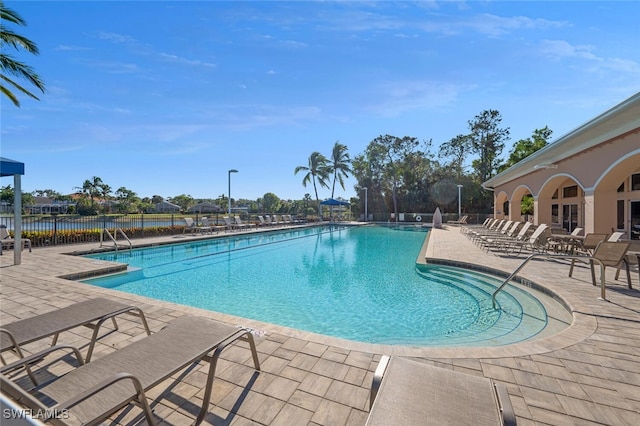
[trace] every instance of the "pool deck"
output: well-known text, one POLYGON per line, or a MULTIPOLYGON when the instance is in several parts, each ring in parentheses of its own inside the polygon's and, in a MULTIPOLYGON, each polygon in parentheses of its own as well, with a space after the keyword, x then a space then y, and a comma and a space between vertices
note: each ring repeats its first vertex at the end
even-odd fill
MULTIPOLYGON (((560 334, 534 341, 493 348, 430 348, 404 347, 359 343, 315 334, 100 288, 60 278, 64 276, 89 276, 97 270, 111 267, 109 263, 63 254, 96 248, 99 244, 82 244, 33 249, 32 253, 22 251, 22 265, 13 265, 13 251, 6 251, 0 258, 0 320, 4 324, 98 296, 108 297, 134 304, 143 309, 153 331, 159 331, 168 321, 185 314, 194 314, 266 332, 256 340, 262 372, 254 377, 248 347, 242 343, 223 352, 217 371, 211 403, 204 424, 225 425, 364 425, 368 414, 369 394, 373 373, 382 354, 397 355, 419 358, 440 367, 491 378, 506 385, 519 425, 640 425, 640 285, 637 271, 631 270, 633 289, 628 290, 623 272, 619 281, 614 280, 614 268, 607 268, 607 301, 599 300, 600 288, 592 286, 589 269, 585 265, 577 266, 572 279, 568 277, 569 264, 561 261, 532 261, 519 275, 551 290, 573 311, 574 323, 560 334)), ((147 395, 155 400, 151 404, 162 425, 184 425, 192 423, 202 402, 206 365, 201 363, 177 383, 159 386, 147 395)), ((462 235, 456 226, 431 231, 424 253, 427 258, 477 264, 511 273, 526 257, 507 258, 484 252, 462 235)), ((94 353, 96 358, 144 337, 143 328, 136 319, 125 317, 118 332, 113 332, 100 339, 94 353)), ((78 329, 61 335, 59 344, 72 344, 86 350, 91 330, 78 329)), ((130 406, 112 417, 113 424, 133 425, 140 420, 140 410, 130 406)), ((194 237, 181 235, 154 239, 134 240, 133 244, 172 241, 181 242, 194 237)), ((26 346, 31 352, 44 348, 48 343, 43 341, 26 346)))

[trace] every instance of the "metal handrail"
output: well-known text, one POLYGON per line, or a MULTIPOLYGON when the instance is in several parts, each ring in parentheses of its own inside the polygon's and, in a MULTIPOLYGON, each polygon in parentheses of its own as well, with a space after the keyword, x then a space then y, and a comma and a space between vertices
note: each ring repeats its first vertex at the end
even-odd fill
POLYGON ((568 255, 540 253, 534 253, 526 258, 520 266, 514 270, 502 284, 496 289, 492 295, 493 308, 496 309, 496 299, 497 295, 520 270, 522 270, 527 263, 534 258, 539 257, 554 258, 596 261, 601 267, 600 275, 601 287, 601 295, 600 299, 606 300, 605 293, 605 268, 603 262, 599 259, 591 256, 568 255))
POLYGON ((104 233, 108 235, 110 240, 114 243, 115 248, 116 252, 118 250, 117 235, 119 233, 125 238, 128 243, 130 252, 132 249, 132 244, 130 240, 121 228, 115 228, 113 236, 107 228, 104 228, 103 231, 100 236, 100 247, 104 246, 103 245, 104 233))

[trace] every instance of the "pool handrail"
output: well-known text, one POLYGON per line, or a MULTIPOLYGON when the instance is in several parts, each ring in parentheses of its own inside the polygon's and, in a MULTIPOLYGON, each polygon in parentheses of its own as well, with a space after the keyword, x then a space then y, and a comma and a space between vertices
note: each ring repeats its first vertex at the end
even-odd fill
POLYGON ((517 273, 521 271, 528 262, 534 258, 538 257, 553 258, 596 261, 600 266, 601 296, 598 298, 606 301, 605 288, 605 268, 603 262, 599 259, 592 256, 587 256, 568 254, 535 253, 528 256, 503 282, 494 292, 492 295, 492 300, 493 308, 496 309, 496 298, 498 293, 515 277, 517 273))

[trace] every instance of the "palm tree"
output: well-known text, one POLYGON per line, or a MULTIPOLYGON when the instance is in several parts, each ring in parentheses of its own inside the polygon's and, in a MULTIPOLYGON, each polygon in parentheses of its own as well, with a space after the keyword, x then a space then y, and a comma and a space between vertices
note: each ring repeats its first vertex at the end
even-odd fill
POLYGON ((314 190, 318 207, 319 218, 322 218, 320 207, 319 197, 318 196, 317 185, 328 188, 327 182, 329 178, 329 174, 328 161, 326 157, 320 153, 316 151, 309 156, 308 162, 308 166, 297 166, 294 171, 294 174, 298 174, 299 171, 307 171, 303 179, 302 184, 306 187, 309 182, 313 183, 314 190))
POLYGON ((39 100, 38 97, 12 79, 8 75, 20 78, 25 79, 37 88, 43 93, 45 90, 43 82, 30 66, 16 60, 6 53, 6 45, 10 46, 17 50, 21 48, 35 55, 40 54, 36 44, 25 37, 19 35, 7 28, 6 23, 10 22, 14 24, 25 26, 26 22, 18 13, 5 6, 3 1, 0 1, 0 52, 0 68, 2 71, 0 74, 0 91, 12 101, 15 106, 19 107, 20 103, 17 97, 7 86, 11 86, 29 97, 39 100))
POLYGON ((350 157, 347 151, 348 149, 345 145, 336 141, 333 148, 331 158, 329 159, 328 170, 330 174, 333 174, 332 190, 331 197, 334 198, 335 186, 337 180, 344 191, 345 188, 344 179, 349 177, 349 173, 351 172, 350 165, 350 157))
POLYGON ((86 179, 83 183, 82 187, 78 187, 77 189, 81 189, 83 194, 89 197, 91 201, 91 205, 92 209, 95 209, 95 198, 99 196, 103 196, 110 191, 110 187, 104 183, 100 177, 95 176, 91 179, 86 179))

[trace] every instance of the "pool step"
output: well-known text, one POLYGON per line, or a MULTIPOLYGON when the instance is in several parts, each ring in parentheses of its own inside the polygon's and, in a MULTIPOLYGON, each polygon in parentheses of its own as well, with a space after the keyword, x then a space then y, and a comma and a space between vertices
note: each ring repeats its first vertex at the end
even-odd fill
POLYGON ((533 337, 542 331, 547 323, 547 315, 543 305, 530 293, 512 285, 508 285, 506 290, 498 294, 497 301, 497 309, 493 309, 492 294, 501 283, 500 279, 473 271, 439 265, 430 265, 418 269, 418 274, 429 280, 442 285, 454 285, 473 295, 478 302, 477 320, 465 330, 458 332, 455 337, 444 337, 434 344, 466 345, 485 344, 489 345, 515 343, 533 337))

